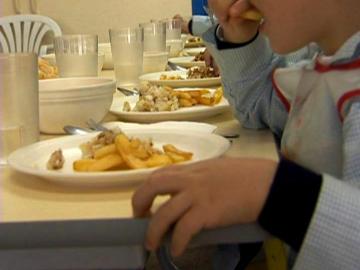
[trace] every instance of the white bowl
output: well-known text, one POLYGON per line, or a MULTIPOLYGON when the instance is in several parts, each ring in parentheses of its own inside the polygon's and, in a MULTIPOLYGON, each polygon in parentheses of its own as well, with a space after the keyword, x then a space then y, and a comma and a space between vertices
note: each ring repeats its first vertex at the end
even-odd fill
POLYGON ((101 121, 108 112, 112 103, 113 96, 115 89, 117 83, 113 80, 108 78, 90 77, 80 77, 76 78, 64 78, 44 80, 39 80, 39 95, 40 131, 44 133, 53 134, 59 134, 64 133, 63 128, 66 125, 72 125, 86 127, 86 121, 91 118, 97 121, 101 121))
MULTIPOLYGON (((103 67, 105 60, 105 53, 99 51, 98 56, 98 73, 99 75, 103 67)), ((52 54, 45 54, 40 57, 48 61, 51 65, 56 66, 56 58, 54 53, 50 53, 52 54)))
POLYGON ((143 57, 143 73, 149 73, 156 72, 165 71, 167 65, 168 57, 168 52, 144 52, 143 57))
POLYGON ((114 68, 113 64, 111 48, 111 44, 109 43, 100 43, 99 42, 98 47, 99 52, 103 52, 105 54, 105 58, 104 62, 103 69, 110 70, 114 68))
POLYGON ((167 40, 166 42, 166 46, 170 46, 169 58, 170 57, 174 57, 178 56, 180 52, 184 49, 184 45, 182 40, 180 39, 178 40, 167 40))

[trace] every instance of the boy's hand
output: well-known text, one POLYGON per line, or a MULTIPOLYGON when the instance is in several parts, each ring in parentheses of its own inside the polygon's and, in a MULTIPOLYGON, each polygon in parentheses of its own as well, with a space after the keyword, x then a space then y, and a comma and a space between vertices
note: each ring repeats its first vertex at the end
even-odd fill
POLYGON ((256 21, 242 18, 242 14, 246 11, 252 7, 247 1, 243 0, 209 0, 208 2, 218 20, 223 32, 224 39, 229 42, 236 43, 243 43, 251 40, 256 34, 260 22, 256 21))
POLYGON ((189 25, 188 27, 189 22, 182 17, 181 15, 177 14, 175 15, 174 15, 173 19, 176 19, 180 21, 181 23, 181 32, 187 34, 189 34, 189 25))
POLYGON ((211 67, 214 69, 214 73, 216 76, 220 76, 220 72, 219 68, 214 59, 208 50, 207 48, 204 52, 204 59, 206 66, 211 67))
POLYGON ((165 233, 169 230, 170 226, 175 225, 172 237, 171 250, 173 256, 181 255, 192 237, 201 230, 242 223, 247 223, 256 221, 264 204, 278 164, 273 161, 262 159, 244 159, 223 158, 200 162, 190 165, 171 166, 154 172, 146 182, 135 192, 132 200, 134 215, 140 217, 147 215, 156 195, 171 195, 170 199, 162 205, 153 215, 149 225, 146 240, 146 247, 151 250, 157 249, 165 233))

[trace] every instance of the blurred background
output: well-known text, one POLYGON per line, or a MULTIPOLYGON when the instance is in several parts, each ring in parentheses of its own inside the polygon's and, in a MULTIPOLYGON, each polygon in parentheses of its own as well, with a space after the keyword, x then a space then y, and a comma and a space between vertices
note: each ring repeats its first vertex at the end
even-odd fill
POLYGON ((145 22, 152 19, 167 18, 171 18, 176 14, 180 14, 185 17, 191 16, 191 0, 93 0, 0 0, 0 16, 4 16, 18 14, 38 14, 48 16, 57 22, 62 30, 63 34, 75 34, 80 33, 97 34, 99 37, 99 42, 109 42, 109 37, 108 30, 112 28, 136 25, 140 22, 145 22))

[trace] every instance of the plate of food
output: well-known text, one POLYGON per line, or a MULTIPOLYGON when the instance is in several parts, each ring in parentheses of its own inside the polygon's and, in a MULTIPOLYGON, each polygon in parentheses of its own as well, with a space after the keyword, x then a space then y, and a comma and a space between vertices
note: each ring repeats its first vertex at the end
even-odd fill
POLYGON ((196 47, 204 46, 204 43, 202 38, 201 37, 193 36, 189 36, 185 42, 184 48, 185 46, 185 48, 196 47))
POLYGON ((197 66, 189 68, 187 71, 168 71, 152 73, 145 74, 140 76, 139 78, 141 82, 147 82, 153 84, 160 85, 164 85, 172 87, 200 87, 219 86, 221 83, 221 77, 217 76, 213 68, 209 67, 195 67, 197 66))
POLYGON ((221 156, 229 147, 229 142, 221 136, 209 133, 188 132, 181 130, 137 129, 123 131, 118 130, 80 135, 67 136, 39 142, 19 149, 10 154, 7 162, 12 169, 26 174, 38 176, 54 183, 94 187, 114 185, 127 186, 137 185, 144 181, 151 172, 163 166, 174 164, 191 163, 221 156))
POLYGON ((141 95, 128 97, 118 96, 114 96, 113 102, 110 111, 121 119, 125 121, 144 123, 148 123, 173 120, 196 120, 216 115, 224 112, 229 109, 229 105, 227 101, 223 96, 223 92, 221 86, 215 89, 209 88, 180 88, 174 89, 167 86, 161 86, 148 84, 141 87, 140 90, 141 95))
POLYGON ((195 56, 201 53, 204 53, 206 49, 205 47, 202 47, 198 48, 192 48, 184 49, 184 53, 186 53, 186 54, 191 56, 195 56))
POLYGON ((198 56, 191 56, 179 57, 169 58, 168 61, 174 64, 187 68, 195 66, 205 66, 205 62, 203 57, 200 55, 198 56))

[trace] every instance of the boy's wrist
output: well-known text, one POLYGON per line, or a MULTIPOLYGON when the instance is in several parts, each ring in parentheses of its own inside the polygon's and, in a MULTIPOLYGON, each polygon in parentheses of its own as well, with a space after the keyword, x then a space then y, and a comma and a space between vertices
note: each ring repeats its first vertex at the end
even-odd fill
POLYGON ((192 35, 193 35, 193 31, 192 26, 193 21, 194 20, 190 19, 187 24, 187 33, 191 34, 192 35))
POLYGON ((261 226, 270 233, 283 240, 296 250, 299 250, 314 212, 316 206, 322 183, 322 176, 306 169, 286 159, 281 159, 272 185, 264 206, 259 216, 258 221, 261 226))

